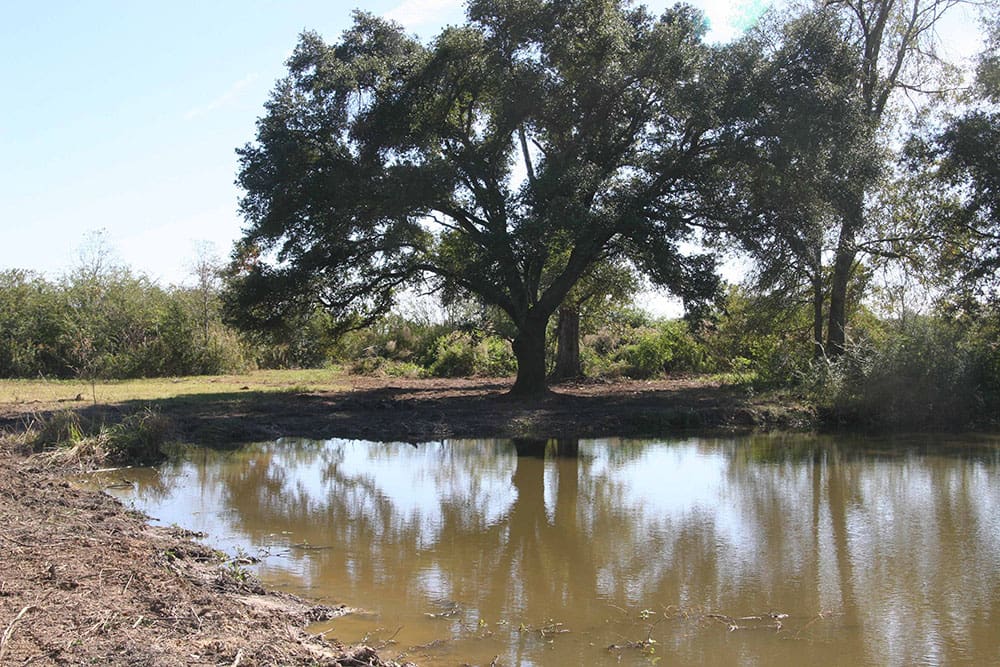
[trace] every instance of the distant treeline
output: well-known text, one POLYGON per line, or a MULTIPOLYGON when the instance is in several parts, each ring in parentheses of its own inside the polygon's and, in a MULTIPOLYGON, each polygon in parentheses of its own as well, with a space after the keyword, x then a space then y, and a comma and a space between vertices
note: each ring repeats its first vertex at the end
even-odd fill
POLYGON ((0 271, 0 377, 123 378, 219 373, 247 367, 251 361, 246 344, 220 321, 217 290, 212 286, 163 288, 126 268, 117 267, 99 271, 78 269, 54 281, 32 272, 17 270, 0 271))

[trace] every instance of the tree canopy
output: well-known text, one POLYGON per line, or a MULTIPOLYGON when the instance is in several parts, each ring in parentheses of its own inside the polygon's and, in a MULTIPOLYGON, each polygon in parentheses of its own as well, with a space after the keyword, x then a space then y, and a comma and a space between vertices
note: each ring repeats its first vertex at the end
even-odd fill
POLYGON ((815 352, 822 353, 828 263, 837 215, 857 183, 875 178, 880 167, 866 115, 862 112, 857 84, 862 58, 859 47, 846 38, 844 27, 836 14, 821 7, 791 17, 772 14, 732 47, 734 66, 734 93, 725 116, 726 138, 719 153, 716 179, 707 183, 706 197, 714 202, 715 226, 725 240, 734 239, 753 261, 752 278, 757 290, 778 292, 793 303, 808 292, 813 306, 813 340, 815 352))
POLYGON ((693 302, 711 295, 717 287, 712 258, 681 251, 697 208, 697 186, 716 138, 714 110, 722 73, 717 53, 702 43, 706 23, 698 11, 679 4, 658 18, 621 0, 525 1, 471 0, 466 25, 448 28, 426 46, 405 34, 400 26, 364 13, 356 13, 354 26, 331 45, 314 33, 305 33, 288 62, 289 74, 277 84, 257 128, 256 141, 240 149, 241 209, 248 223, 230 267, 229 311, 244 322, 266 327, 296 310, 322 304, 346 327, 359 326, 388 311, 401 287, 419 283, 466 292, 500 308, 514 324, 518 376, 513 391, 534 394, 545 387, 545 330, 549 318, 595 262, 630 261, 654 281, 693 302))
POLYGON ((963 115, 951 118, 945 128, 926 149, 918 152, 919 161, 925 165, 936 164, 938 182, 950 191, 949 203, 938 211, 939 235, 946 242, 938 246, 941 250, 938 266, 949 280, 952 287, 966 293, 965 301, 969 304, 984 296, 995 302, 1000 298, 1000 153, 1000 23, 1000 13, 990 23, 986 49, 980 58, 975 89, 975 105, 963 115))

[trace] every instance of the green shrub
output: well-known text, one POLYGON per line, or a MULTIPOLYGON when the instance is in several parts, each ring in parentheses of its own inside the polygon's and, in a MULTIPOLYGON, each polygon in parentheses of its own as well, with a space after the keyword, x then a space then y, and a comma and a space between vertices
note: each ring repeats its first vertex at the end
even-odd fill
POLYGON ((667 372, 700 372, 706 369, 708 365, 707 355, 703 346, 692 336, 684 322, 675 320, 658 323, 655 327, 641 329, 635 342, 624 347, 618 354, 618 359, 624 362, 624 373, 630 377, 641 379, 657 376, 667 372))
POLYGON ((477 341, 468 333, 456 331, 440 337, 437 342, 435 354, 428 368, 429 374, 436 377, 467 377, 472 376, 503 377, 516 372, 516 360, 510 344, 507 340, 491 336, 477 341))
POLYGON ((427 376, 427 371, 422 367, 414 363, 388 360, 382 357, 368 356, 354 360, 347 368, 348 372, 355 375, 361 375, 381 377, 397 377, 418 378, 427 376))
POLYGON ((434 359, 428 370, 433 377, 464 377, 474 375, 476 370, 476 349, 470 335, 462 332, 454 332, 438 338, 434 359))
POLYGON ((654 331, 643 334, 636 343, 627 346, 620 352, 620 359, 624 361, 626 365, 625 374, 632 378, 645 379, 662 374, 666 369, 668 363, 672 357, 672 351, 667 340, 654 331))
POLYGON ((484 339, 477 345, 475 361, 476 374, 491 377, 505 377, 516 373, 517 367, 516 357, 513 352, 511 344, 508 340, 492 336, 484 339))
POLYGON ((923 316, 910 316, 879 343, 853 344, 844 356, 833 361, 821 360, 813 364, 812 375, 806 383, 819 404, 825 408, 830 419, 880 426, 909 427, 965 426, 982 419, 984 409, 992 405, 988 385, 984 384, 982 374, 984 349, 968 339, 955 327, 940 319, 923 316))
POLYGON ((336 358, 347 361, 352 361, 365 357, 379 357, 387 360, 413 363, 428 368, 435 358, 439 339, 452 330, 449 326, 436 323, 411 321, 399 315, 392 314, 368 328, 348 333, 337 341, 335 352, 336 358))
POLYGON ((598 347, 591 346, 584 342, 581 346, 580 351, 583 374, 587 377, 620 378, 625 370, 625 363, 615 358, 611 355, 601 354, 598 347))

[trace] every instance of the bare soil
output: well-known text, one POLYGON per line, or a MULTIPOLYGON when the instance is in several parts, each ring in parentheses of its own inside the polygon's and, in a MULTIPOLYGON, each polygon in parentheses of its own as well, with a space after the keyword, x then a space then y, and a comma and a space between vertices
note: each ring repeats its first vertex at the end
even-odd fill
MULTIPOLYGON (((63 469, 45 464, 51 459, 16 448, 17 431, 30 421, 22 405, 0 404, 0 431, 7 431, 0 453, 0 665, 390 665, 368 647, 348 648, 308 634, 307 624, 349 612, 343 608, 320 607, 286 594, 267 592, 236 563, 228 563, 181 531, 155 528, 106 495, 73 487, 63 469)), ((354 377, 346 390, 310 393, 248 387, 216 394, 100 406, 73 403, 74 409, 107 420, 140 408, 153 407, 171 420, 177 439, 226 446, 283 436, 419 441, 457 437, 548 437, 662 436, 679 429, 792 428, 811 424, 810 411, 751 399, 740 390, 695 379, 564 384, 541 398, 519 399, 508 396, 509 380, 424 380, 354 377)))
POLYGON ((294 386, 284 391, 246 385, 237 391, 153 401, 136 401, 84 409, 84 413, 110 411, 103 419, 151 405, 174 422, 179 440, 225 446, 286 436, 318 438, 343 437, 414 442, 447 438, 478 437, 565 438, 613 437, 659 437, 678 430, 797 429, 812 427, 816 417, 808 407, 749 396, 745 389, 696 377, 649 381, 603 380, 563 383, 541 397, 520 398, 509 395, 512 379, 418 379, 347 376, 347 388, 335 391, 300 391, 294 386))

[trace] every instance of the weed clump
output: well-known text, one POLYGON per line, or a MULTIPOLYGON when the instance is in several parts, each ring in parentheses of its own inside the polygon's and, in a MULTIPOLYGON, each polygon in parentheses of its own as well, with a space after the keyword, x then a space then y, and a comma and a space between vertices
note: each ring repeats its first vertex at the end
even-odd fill
POLYGON ((45 452, 55 461, 61 463, 84 463, 145 464, 154 462, 162 458, 162 447, 168 439, 171 429, 170 420, 154 410, 148 408, 126 415, 116 423, 95 422, 87 420, 75 411, 67 410, 36 418, 31 428, 30 442, 35 452, 45 452))

